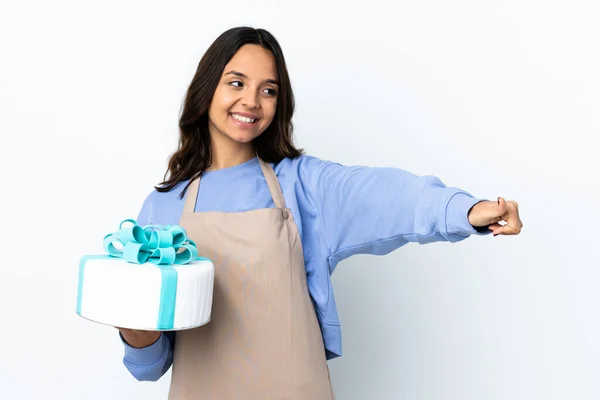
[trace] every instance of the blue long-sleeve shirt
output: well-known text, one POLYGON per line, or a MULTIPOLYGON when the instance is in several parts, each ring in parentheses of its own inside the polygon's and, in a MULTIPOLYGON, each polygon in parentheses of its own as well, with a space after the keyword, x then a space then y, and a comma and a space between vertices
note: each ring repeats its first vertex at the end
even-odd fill
MULTIPOLYGON (((474 234, 488 234, 472 228, 467 217, 469 209, 481 200, 461 189, 448 187, 436 176, 419 176, 398 168, 375 168, 360 166, 346 166, 309 156, 283 159, 274 166, 287 206, 292 212, 300 233, 304 254, 309 292, 314 302, 328 360, 342 355, 342 335, 330 276, 340 261, 356 254, 384 255, 410 242, 424 244, 437 241, 458 242, 474 234)), ((196 212, 222 211, 235 212, 275 207, 257 158, 233 167, 204 173, 196 202, 196 212)), ((172 365, 176 333, 169 332, 162 335, 156 343, 140 350, 125 344, 124 364, 137 380, 158 380, 172 365)), ((185 202, 179 196, 186 180, 169 192, 152 191, 145 200, 138 217, 138 224, 178 224, 185 202)))

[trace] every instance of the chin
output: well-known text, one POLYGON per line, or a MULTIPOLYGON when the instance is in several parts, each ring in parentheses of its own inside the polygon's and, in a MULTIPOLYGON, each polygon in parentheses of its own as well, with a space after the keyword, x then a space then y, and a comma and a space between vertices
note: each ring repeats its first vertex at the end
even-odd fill
POLYGON ((259 135, 227 135, 231 140, 237 143, 243 144, 247 144, 252 142, 259 135))

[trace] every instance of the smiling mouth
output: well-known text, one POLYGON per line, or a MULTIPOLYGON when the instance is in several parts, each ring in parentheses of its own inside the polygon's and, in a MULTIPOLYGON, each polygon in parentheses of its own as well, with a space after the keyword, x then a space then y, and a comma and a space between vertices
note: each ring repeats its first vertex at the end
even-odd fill
POLYGON ((247 123, 252 124, 259 120, 259 118, 253 118, 247 117, 234 113, 230 113, 231 117, 237 121, 244 123, 247 123))

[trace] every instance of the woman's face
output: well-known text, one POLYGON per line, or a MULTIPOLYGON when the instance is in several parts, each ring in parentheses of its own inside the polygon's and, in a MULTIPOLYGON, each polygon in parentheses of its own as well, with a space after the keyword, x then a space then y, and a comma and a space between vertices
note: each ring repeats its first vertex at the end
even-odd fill
POLYGON ((270 51, 257 45, 243 45, 226 66, 211 102, 208 113, 209 121, 209 131, 215 140, 215 135, 219 135, 239 143, 248 143, 263 133, 273 120, 276 110, 278 94, 277 71, 274 57, 270 51))

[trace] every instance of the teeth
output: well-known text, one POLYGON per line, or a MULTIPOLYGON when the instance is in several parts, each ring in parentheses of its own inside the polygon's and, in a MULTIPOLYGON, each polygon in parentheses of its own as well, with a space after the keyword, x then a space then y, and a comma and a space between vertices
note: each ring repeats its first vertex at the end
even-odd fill
POLYGON ((232 114, 233 117, 237 120, 242 121, 240 122, 252 123, 256 120, 254 119, 253 119, 241 116, 236 114, 232 114))

